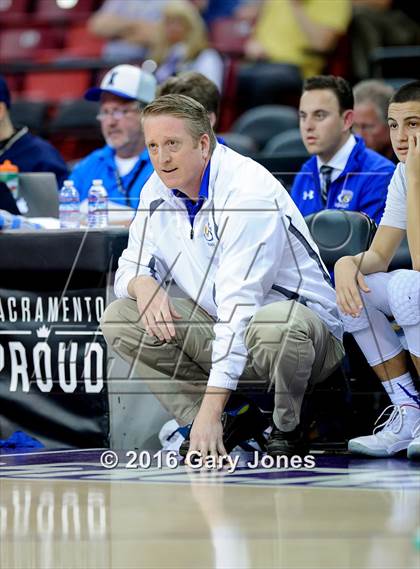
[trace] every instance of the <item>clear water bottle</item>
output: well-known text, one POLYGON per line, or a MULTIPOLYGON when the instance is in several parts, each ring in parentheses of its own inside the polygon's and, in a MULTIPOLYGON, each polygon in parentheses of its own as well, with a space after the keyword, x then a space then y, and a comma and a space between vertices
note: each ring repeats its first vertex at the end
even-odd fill
POLYGON ((80 228, 80 198, 78 190, 74 187, 74 182, 70 180, 65 180, 59 194, 59 211, 60 227, 66 229, 80 228))
POLYGON ((108 194, 101 179, 97 179, 93 181, 88 193, 88 227, 93 228, 102 228, 108 226, 108 194))

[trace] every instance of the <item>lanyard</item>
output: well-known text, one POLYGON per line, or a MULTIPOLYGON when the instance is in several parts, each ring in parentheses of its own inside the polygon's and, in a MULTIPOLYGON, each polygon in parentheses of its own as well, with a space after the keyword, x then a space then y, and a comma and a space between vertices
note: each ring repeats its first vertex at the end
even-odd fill
POLYGON ((130 207, 130 197, 129 195, 132 188, 139 176, 143 167, 142 160, 140 164, 127 187, 125 189, 122 180, 117 168, 115 170, 115 178, 118 190, 121 194, 125 196, 126 205, 130 207))

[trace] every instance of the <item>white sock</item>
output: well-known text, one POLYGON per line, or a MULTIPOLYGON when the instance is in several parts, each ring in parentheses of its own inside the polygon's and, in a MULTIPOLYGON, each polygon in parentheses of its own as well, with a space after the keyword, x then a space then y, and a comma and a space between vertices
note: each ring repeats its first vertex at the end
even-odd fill
POLYGON ((383 381, 382 384, 394 405, 407 405, 420 407, 420 397, 414 386, 410 373, 407 372, 401 376, 392 379, 388 381, 383 381))

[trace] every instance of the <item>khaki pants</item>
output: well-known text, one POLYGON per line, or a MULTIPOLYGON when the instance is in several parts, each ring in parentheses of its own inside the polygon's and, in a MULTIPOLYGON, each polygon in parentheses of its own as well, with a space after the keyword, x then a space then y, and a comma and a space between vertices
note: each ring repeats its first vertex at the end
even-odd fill
MULTIPOLYGON (((101 326, 108 344, 124 359, 131 363, 131 376, 138 377, 145 381, 166 409, 182 424, 192 422, 199 408, 206 386, 211 365, 211 353, 214 321, 204 310, 188 299, 172 298, 172 302, 182 319, 174 321, 177 337, 169 344, 147 335, 140 319, 136 302, 130 299, 119 299, 110 304, 103 315, 101 326), (150 370, 159 372, 158 377, 151 375, 150 370)), ((245 370, 240 379, 238 389, 247 384, 268 383, 268 387, 274 390, 274 423, 283 431, 293 430, 299 423, 303 397, 309 385, 319 382, 328 377, 339 365, 344 353, 342 343, 335 338, 316 314, 305 306, 294 301, 280 301, 260 308, 246 328, 245 343, 249 356, 245 370)))

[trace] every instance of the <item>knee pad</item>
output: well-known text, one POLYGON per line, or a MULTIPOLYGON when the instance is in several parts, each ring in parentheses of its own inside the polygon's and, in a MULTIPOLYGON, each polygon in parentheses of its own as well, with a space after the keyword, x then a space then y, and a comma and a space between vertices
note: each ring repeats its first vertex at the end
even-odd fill
POLYGON ((395 319, 400 326, 405 326, 416 325, 420 323, 420 272, 412 270, 400 270, 391 279, 388 285, 387 290, 390 308, 395 319))

